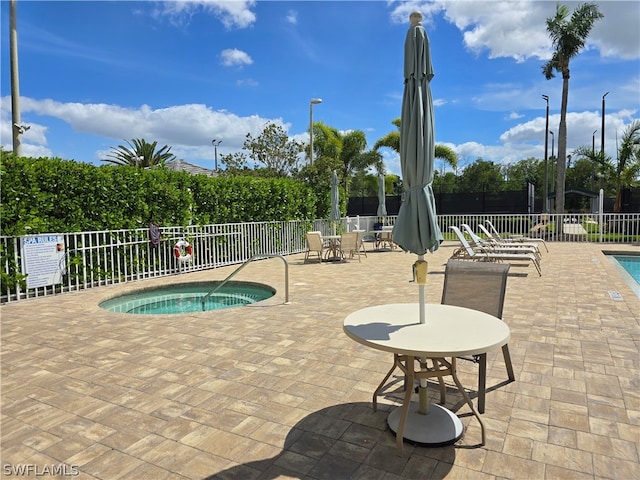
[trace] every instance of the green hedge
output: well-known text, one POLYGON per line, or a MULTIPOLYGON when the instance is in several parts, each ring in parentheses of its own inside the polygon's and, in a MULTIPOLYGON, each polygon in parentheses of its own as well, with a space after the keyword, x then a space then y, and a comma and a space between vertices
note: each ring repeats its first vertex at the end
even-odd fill
POLYGON ((213 224, 256 221, 313 220, 316 206, 315 194, 305 184, 288 178, 226 177, 214 178, 163 169, 147 170, 125 166, 99 166, 56 158, 20 158, 3 151, 0 172, 1 187, 0 196, 1 234, 11 236, 41 233, 128 229, 146 227, 152 220, 161 225, 213 224))

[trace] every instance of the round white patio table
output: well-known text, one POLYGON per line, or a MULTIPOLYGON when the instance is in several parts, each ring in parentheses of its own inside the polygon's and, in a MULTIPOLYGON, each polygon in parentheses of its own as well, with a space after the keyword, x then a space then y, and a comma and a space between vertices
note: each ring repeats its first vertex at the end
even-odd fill
MULTIPOLYGON (((405 395, 402 407, 392 410, 387 420, 390 427, 396 434, 398 452, 402 452, 403 439, 425 446, 440 446, 454 443, 462 436, 463 428, 458 416, 442 406, 434 404, 428 405, 427 414, 419 413, 416 402, 411 402, 414 380, 434 377, 451 376, 462 395, 481 425, 482 439, 481 445, 485 444, 484 424, 456 375, 456 357, 481 354, 506 344, 510 337, 509 327, 502 320, 483 312, 450 305, 425 304, 425 323, 419 323, 419 303, 404 304, 390 304, 368 307, 349 314, 345 319, 343 329, 347 336, 359 343, 372 348, 393 353, 396 365, 406 374, 405 395), (419 365, 416 370, 416 359, 437 359, 441 369, 427 371, 419 365)), ((393 368, 374 393, 374 398, 391 373, 393 368)))

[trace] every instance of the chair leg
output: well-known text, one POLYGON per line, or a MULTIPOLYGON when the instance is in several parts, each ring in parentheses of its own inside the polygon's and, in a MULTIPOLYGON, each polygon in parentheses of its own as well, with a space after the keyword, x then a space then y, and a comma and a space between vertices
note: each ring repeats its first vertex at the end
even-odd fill
POLYGON ((514 381, 515 381, 515 377, 509 351, 508 344, 506 344, 502 346, 502 350, 505 363, 508 375, 509 380, 514 381))
POLYGON ((485 409, 486 380, 487 365, 487 355, 488 354, 484 353, 479 356, 479 372, 478 395, 478 409, 479 413, 484 413, 485 409))

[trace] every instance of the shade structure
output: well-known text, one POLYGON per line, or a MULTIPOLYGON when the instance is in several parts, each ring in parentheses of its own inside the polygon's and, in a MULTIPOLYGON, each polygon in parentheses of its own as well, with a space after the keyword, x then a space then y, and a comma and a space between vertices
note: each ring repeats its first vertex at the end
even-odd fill
POLYGON ((379 175, 378 182, 378 203, 377 216, 383 218, 387 216, 386 204, 385 199, 385 179, 384 175, 379 175))
POLYGON ((411 25, 406 36, 404 55, 404 75, 405 81, 401 115, 400 138, 400 157, 402 177, 405 190, 402 196, 402 201, 393 232, 393 241, 406 251, 422 256, 428 251, 435 252, 444 238, 437 224, 435 200, 432 187, 434 171, 435 135, 433 105, 430 82, 434 75, 431 61, 429 40, 421 21, 421 14, 414 12, 411 16, 411 25))
POLYGON ((339 203, 339 183, 337 175, 333 170, 331 178, 331 193, 330 191, 331 208, 329 218, 329 220, 332 224, 332 230, 335 235, 335 226, 336 222, 340 221, 341 217, 339 203))

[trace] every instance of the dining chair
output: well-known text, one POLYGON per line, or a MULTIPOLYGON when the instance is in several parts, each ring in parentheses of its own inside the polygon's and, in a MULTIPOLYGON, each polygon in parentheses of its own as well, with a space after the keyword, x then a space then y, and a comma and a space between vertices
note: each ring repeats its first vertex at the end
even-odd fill
MULTIPOLYGON (((496 317, 502 319, 506 289, 507 277, 510 265, 506 264, 481 262, 468 262, 454 259, 450 259, 446 264, 443 291, 441 303, 468 308, 484 312, 496 317)), ((478 411, 484 414, 486 389, 487 353, 468 357, 459 357, 479 364, 478 401, 478 411)), ((508 344, 501 347, 509 381, 515 380, 508 344)))
POLYGON ((347 233, 342 233, 340 240, 340 254, 343 259, 346 259, 347 257, 352 258, 357 255, 359 263, 361 261, 360 256, 360 250, 358 242, 358 233, 354 232, 347 233))
POLYGON ((305 254, 304 263, 306 263, 312 253, 316 253, 320 264, 322 262, 322 258, 324 251, 324 243, 322 237, 321 232, 317 231, 310 231, 305 234, 305 238, 307 247, 305 254))
POLYGON ((366 232, 365 230, 354 230, 354 232, 358 235, 357 239, 358 247, 359 251, 363 253, 366 258, 367 254, 366 249, 364 243, 364 236, 366 232))

